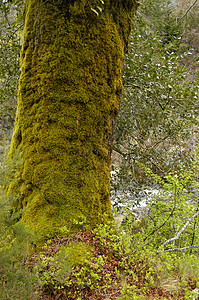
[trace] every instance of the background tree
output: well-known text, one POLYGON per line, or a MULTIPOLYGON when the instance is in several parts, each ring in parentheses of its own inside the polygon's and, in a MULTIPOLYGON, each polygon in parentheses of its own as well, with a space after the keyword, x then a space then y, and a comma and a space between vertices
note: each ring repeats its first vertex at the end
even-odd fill
POLYGON ((150 27, 152 28, 154 32, 158 33, 162 39, 162 42, 165 44, 172 42, 181 35, 181 30, 182 30, 180 22, 176 22, 176 15, 173 13, 176 5, 174 1, 170 0, 160 0, 162 1, 154 0, 150 1, 146 0, 144 0, 140 3, 142 4, 140 12, 139 12, 142 17, 150 23, 150 27))
POLYGON ((189 74, 189 80, 193 81, 198 79, 196 75, 199 69, 198 61, 199 59, 199 26, 198 22, 199 8, 199 2, 197 1, 187 1, 179 0, 177 1, 176 2, 175 13, 178 17, 178 22, 181 22, 183 30, 182 35, 180 42, 180 50, 181 52, 185 51, 189 51, 190 55, 189 54, 189 59, 185 60, 184 59, 184 63, 189 69, 191 74, 189 74))
MULTIPOLYGON (((195 158, 195 150, 197 143, 198 121, 198 85, 196 79, 194 82, 193 77, 197 78, 197 73, 193 74, 193 68, 187 67, 187 62, 194 59, 194 52, 186 47, 182 52, 183 28, 182 24, 179 25, 176 33, 176 25, 169 32, 174 32, 166 41, 165 36, 169 36, 165 30, 165 26, 167 19, 162 21, 162 10, 164 15, 170 13, 172 18, 176 20, 176 13, 173 6, 169 5, 170 1, 153 1, 151 7, 145 0, 134 21, 134 30, 132 33, 129 52, 126 56, 125 65, 123 75, 124 89, 120 111, 117 121, 115 133, 114 149, 118 154, 116 162, 118 158, 120 168, 119 179, 113 182, 113 191, 119 189, 126 190, 127 194, 131 190, 133 194, 140 190, 142 184, 148 185, 152 183, 145 176, 143 170, 134 162, 138 161, 143 163, 162 177, 172 170, 179 170, 183 165, 190 166, 195 158), (160 18, 161 22, 157 25, 156 24, 160 18)), ((168 21, 172 28, 172 22, 168 21)))
POLYGON ((14 119, 16 108, 16 96, 17 84, 19 76, 19 63, 20 41, 21 15, 21 11, 20 7, 9 2, 4 1, 0 1, 0 130, 1 128, 0 135, 2 139, 4 133, 8 134, 8 137, 11 138, 10 134, 13 127, 14 119))
POLYGON ((118 113, 120 100, 119 96, 122 90, 121 70, 124 54, 127 48, 133 14, 137 6, 136 1, 80 1, 67 1, 47 2, 35 0, 26 0, 25 5, 25 20, 21 58, 21 74, 19 82, 19 96, 17 113, 10 152, 10 157, 14 156, 17 150, 22 153, 22 163, 9 187, 9 192, 19 195, 14 204, 13 213, 21 211, 23 221, 36 231, 45 236, 59 231, 60 227, 66 227, 70 232, 85 222, 90 228, 101 222, 103 218, 108 219, 112 218, 110 198, 110 159, 112 143, 112 131, 115 117, 118 113))

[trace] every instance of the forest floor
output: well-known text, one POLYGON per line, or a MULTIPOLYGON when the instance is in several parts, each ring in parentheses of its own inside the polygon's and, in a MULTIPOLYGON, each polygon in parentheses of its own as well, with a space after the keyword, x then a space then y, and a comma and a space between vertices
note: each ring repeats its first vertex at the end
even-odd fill
MULTIPOLYGON (((162 287, 157 278, 151 285, 149 275, 151 271, 150 265, 143 259, 136 256, 136 252, 133 260, 133 252, 129 255, 121 253, 121 248, 116 240, 102 242, 99 237, 92 231, 86 232, 80 232, 68 237, 62 238, 57 237, 49 241, 40 251, 33 254, 27 262, 28 266, 32 268, 40 262, 40 276, 44 278, 43 286, 34 291, 40 295, 38 299, 73 300, 71 299, 89 300, 138 299, 185 299, 186 292, 196 289, 196 281, 190 278, 185 285, 181 285, 181 279, 178 273, 171 276, 178 282, 178 289, 173 291, 162 287), (54 259, 61 249, 65 248, 72 243, 74 246, 78 243, 89 245, 92 249, 92 253, 86 263, 81 263, 81 258, 79 258, 79 263, 72 267, 70 271, 66 270, 66 275, 61 274, 63 279, 59 280, 57 273, 60 267, 60 262, 64 262, 61 258, 56 264, 54 259), (132 290, 134 290, 136 297, 132 296, 132 290), (99 258, 101 258, 102 263, 99 265, 99 258)), ((152 278, 156 278, 154 272, 152 278)))

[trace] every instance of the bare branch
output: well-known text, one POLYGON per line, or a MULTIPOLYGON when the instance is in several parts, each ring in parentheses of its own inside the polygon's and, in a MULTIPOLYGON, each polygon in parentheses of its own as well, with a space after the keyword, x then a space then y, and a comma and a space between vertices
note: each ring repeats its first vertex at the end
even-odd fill
POLYGON ((169 135, 164 136, 162 139, 161 139, 149 147, 148 151, 150 151, 157 147, 158 145, 164 141, 169 138, 169 135))
POLYGON ((138 11, 136 12, 138 16, 141 16, 142 18, 150 23, 152 23, 150 18, 142 12, 140 10, 136 10, 138 11))
POLYGON ((127 154, 128 153, 124 153, 117 148, 116 147, 115 148, 113 144, 113 151, 114 151, 121 155, 121 156, 125 157, 127 154))
MULTIPOLYGON (((144 238, 144 240, 145 242, 147 238, 152 235, 156 232, 160 230, 166 223, 173 214, 174 211, 176 207, 176 195, 174 198, 174 201, 175 199, 174 204, 172 210, 169 215, 166 219, 159 227, 155 227, 155 229, 149 234, 148 235, 148 236, 144 238)), ((147 245, 151 240, 150 238, 150 241, 141 246, 141 248, 147 245)))
MULTIPOLYGON (((94 289, 103 297, 110 297, 121 292, 122 291, 118 290, 110 294, 105 294, 101 293, 101 291, 97 288, 94 289)), ((88 283, 87 285, 86 283, 85 285, 89 287, 88 283)))
POLYGON ((191 5, 180 19, 180 20, 187 16, 187 15, 189 12, 197 2, 199 0, 195 0, 193 4, 191 5))
MULTIPOLYGON (((193 219, 199 215, 199 211, 196 213, 190 218, 188 220, 182 228, 182 229, 178 231, 174 237, 168 240, 159 247, 163 247, 169 243, 170 243, 178 239, 179 239, 180 236, 187 227, 193 220, 193 219)), ((158 253, 162 250, 158 250, 157 253, 158 253)))
MULTIPOLYGON (((194 245, 196 246, 189 246, 181 248, 177 248, 165 250, 163 251, 165 252, 180 251, 186 250, 192 248, 199 248, 199 245, 194 245)), ((156 252, 158 253, 161 251, 159 250, 156 252)))

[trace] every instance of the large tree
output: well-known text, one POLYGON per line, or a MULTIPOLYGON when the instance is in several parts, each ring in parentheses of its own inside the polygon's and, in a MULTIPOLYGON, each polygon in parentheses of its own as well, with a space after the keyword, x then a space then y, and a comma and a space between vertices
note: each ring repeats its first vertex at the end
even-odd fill
POLYGON ((119 110, 120 100, 120 95, 122 91, 121 72, 124 54, 127 49, 133 14, 137 7, 137 0, 47 0, 26 0, 24 12, 24 25, 23 44, 21 54, 21 74, 19 82, 18 105, 13 137, 11 143, 10 156, 14 157, 16 153, 21 153, 22 160, 9 187, 9 193, 17 195, 14 202, 14 212, 21 213, 21 221, 28 225, 34 230, 45 236, 59 232, 60 228, 67 228, 70 232, 76 230, 83 220, 90 229, 105 219, 112 219, 109 189, 110 191, 110 160, 112 144, 112 131, 115 118, 119 110))

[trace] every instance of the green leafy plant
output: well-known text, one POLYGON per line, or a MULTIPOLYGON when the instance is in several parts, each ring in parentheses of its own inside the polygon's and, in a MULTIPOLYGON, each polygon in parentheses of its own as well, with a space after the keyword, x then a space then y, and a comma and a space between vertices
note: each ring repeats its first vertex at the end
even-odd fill
POLYGON ((13 125, 16 107, 17 89, 17 84, 19 76, 19 56, 21 45, 20 46, 21 37, 21 33, 22 23, 21 19, 22 15, 22 8, 11 1, 1 1, 0 4, 0 119, 1 123, 0 127, 2 131, 1 136, 3 132, 9 134, 9 138, 11 138, 10 133, 13 125))
POLYGON ((152 200, 148 207, 148 221, 146 230, 144 240, 153 243, 154 247, 166 247, 165 251, 176 251, 181 249, 184 250, 194 248, 194 244, 199 245, 198 227, 198 214, 199 216, 197 197, 198 190, 197 173, 198 166, 195 163, 192 170, 185 169, 178 173, 173 171, 164 177, 163 179, 149 169, 145 167, 145 172, 161 185, 163 189, 162 194, 152 200))

